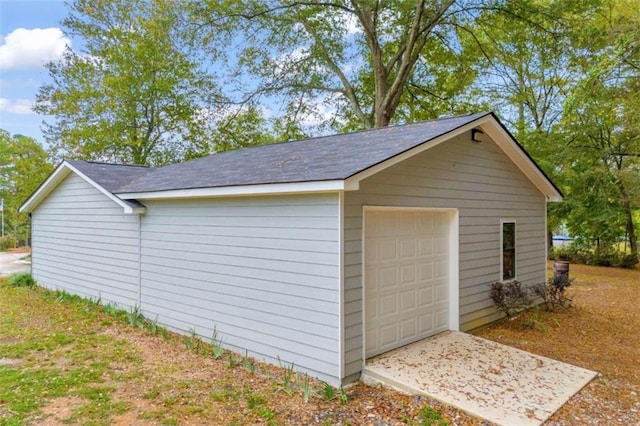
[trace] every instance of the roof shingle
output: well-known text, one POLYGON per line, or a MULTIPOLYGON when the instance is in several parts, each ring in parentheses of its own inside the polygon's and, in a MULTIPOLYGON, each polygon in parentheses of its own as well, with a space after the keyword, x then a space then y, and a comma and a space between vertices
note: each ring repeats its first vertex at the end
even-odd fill
POLYGON ((406 125, 396 126, 248 148, 222 153, 159 168, 128 173, 125 168, 113 172, 105 170, 108 180, 105 185, 102 177, 97 174, 90 177, 113 193, 128 193, 263 184, 337 180, 343 180, 415 147, 492 113, 478 113, 406 125), (127 176, 119 177, 120 172, 127 176))

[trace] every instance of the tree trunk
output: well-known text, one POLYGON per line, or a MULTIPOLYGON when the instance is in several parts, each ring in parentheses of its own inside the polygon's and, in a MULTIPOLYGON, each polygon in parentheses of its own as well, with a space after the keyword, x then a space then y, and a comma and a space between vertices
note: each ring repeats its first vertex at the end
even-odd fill
POLYGON ((623 185, 621 185, 621 191, 623 198, 623 206, 625 214, 626 222, 626 230, 628 235, 631 251, 634 254, 638 254, 638 249, 637 236, 635 230, 633 219, 633 212, 631 208, 630 198, 625 189, 623 185))

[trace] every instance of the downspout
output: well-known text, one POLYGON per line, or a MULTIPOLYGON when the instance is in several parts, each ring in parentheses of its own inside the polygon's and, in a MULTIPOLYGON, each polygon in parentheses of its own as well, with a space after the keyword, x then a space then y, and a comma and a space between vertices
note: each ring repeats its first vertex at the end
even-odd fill
POLYGON ((141 244, 142 238, 141 240, 142 232, 142 214, 138 214, 139 221, 138 222, 138 296, 137 305, 141 310, 142 302, 141 298, 142 296, 142 276, 141 272, 142 260, 142 249, 141 244))
POLYGON ((29 231, 28 242, 30 247, 31 261, 29 267, 29 272, 32 277, 33 277, 33 266, 34 262, 33 243, 33 221, 32 212, 28 212, 29 222, 29 231))

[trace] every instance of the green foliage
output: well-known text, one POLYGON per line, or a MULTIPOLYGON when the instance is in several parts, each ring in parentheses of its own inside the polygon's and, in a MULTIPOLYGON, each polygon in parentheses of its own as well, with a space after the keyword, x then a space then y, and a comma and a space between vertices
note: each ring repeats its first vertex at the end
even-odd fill
POLYGON ((440 413, 428 406, 423 406, 420 410, 418 414, 418 424, 421 426, 447 426, 449 423, 444 419, 440 413))
POLYGON ((0 237, 0 247, 5 251, 9 249, 15 248, 17 244, 17 242, 16 238, 12 235, 5 235, 4 237, 0 237))
POLYGON ((538 305, 534 305, 532 309, 533 311, 531 316, 524 321, 525 327, 532 328, 536 327, 544 333, 548 333, 548 327, 544 324, 540 318, 540 314, 538 305))
POLYGON ((223 344, 222 346, 222 341, 218 338, 218 334, 216 326, 214 325, 213 333, 211 338, 212 354, 214 358, 214 359, 218 359, 223 355, 224 351, 223 344))
POLYGON ((41 87, 37 97, 35 111, 53 117, 53 122, 45 120, 45 136, 56 157, 104 160, 126 163, 159 165, 207 153, 207 116, 213 101, 217 99, 212 78, 207 71, 201 50, 189 49, 186 41, 190 36, 190 29, 182 12, 183 3, 166 0, 149 1, 139 0, 98 1, 88 0, 75 0, 68 3, 69 15, 62 22, 64 29, 83 40, 82 51, 68 49, 61 61, 47 65, 52 82, 41 87))
POLYGON ((255 372, 255 364, 252 359, 248 356, 248 351, 245 351, 245 355, 244 355, 242 363, 243 363, 243 366, 249 373, 254 374, 255 372))
MULTIPOLYGON (((284 369, 282 383, 282 385, 277 388, 277 391, 281 391, 285 393, 290 396, 292 394, 293 390, 295 374, 294 369, 294 363, 292 363, 287 366, 284 369)), ((280 366, 282 366, 279 359, 280 366)))
POLYGON ((198 353, 200 352, 202 342, 198 336, 196 332, 195 328, 191 328, 188 336, 183 337, 183 342, 186 348, 191 351, 198 353))
POLYGON ((133 306, 126 314, 127 320, 130 325, 136 327, 142 328, 144 325, 144 317, 141 312, 139 306, 133 306))
POLYGON ((233 0, 222 4, 213 1, 199 2, 191 6, 191 19, 199 23, 202 31, 199 43, 220 56, 220 63, 235 80, 227 89, 237 103, 250 102, 261 97, 276 98, 287 123, 306 122, 318 128, 334 127, 344 130, 385 126, 392 122, 429 118, 469 107, 459 95, 473 82, 475 72, 469 65, 474 59, 461 41, 462 31, 455 31, 459 27, 465 27, 478 14, 468 14, 464 6, 451 2, 425 2, 420 8, 410 2, 382 2, 375 5, 363 2, 353 4, 246 1, 233 0), (232 44, 238 48, 232 50, 225 47, 232 44))
POLYGON ((578 243, 564 248, 555 248, 548 253, 551 260, 558 259, 564 259, 574 263, 598 266, 615 267, 629 269, 633 269, 639 262, 637 253, 622 252, 612 247, 606 247, 594 250, 582 244, 578 243))
POLYGON ((18 208, 30 196, 53 169, 42 146, 32 138, 20 135, 12 136, 4 130, 0 129, 0 196, 4 201, 5 238, 2 239, 2 249, 14 248, 18 243, 26 245, 30 237, 30 219, 28 214, 18 212, 18 208))
POLYGON ((312 389, 311 385, 310 378, 307 373, 304 375, 302 392, 304 403, 308 403, 311 397, 312 393, 312 389))
POLYGON ((333 400, 336 396, 336 390, 333 386, 326 382, 322 382, 322 387, 320 392, 322 396, 325 401, 329 401, 333 400))
POLYGON ((30 273, 17 273, 19 274, 14 274, 9 277, 7 281, 10 286, 17 287, 35 287, 37 284, 33 278, 30 273))

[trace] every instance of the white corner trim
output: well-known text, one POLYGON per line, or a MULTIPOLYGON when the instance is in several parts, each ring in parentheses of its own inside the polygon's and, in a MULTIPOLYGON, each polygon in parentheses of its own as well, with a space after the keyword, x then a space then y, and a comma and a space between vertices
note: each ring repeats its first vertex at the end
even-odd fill
POLYGON ((338 341, 339 353, 339 380, 341 384, 345 376, 346 364, 345 360, 346 358, 345 350, 346 346, 345 337, 346 336, 345 329, 345 253, 344 244, 345 246, 344 232, 345 220, 344 191, 338 192, 339 216, 339 248, 338 246, 339 256, 338 260, 339 264, 339 323, 338 341))
POLYGON ((184 189, 162 191, 119 193, 115 195, 125 200, 130 199, 142 200, 147 199, 170 199, 193 198, 219 197, 240 196, 265 195, 296 193, 296 194, 326 192, 338 192, 346 190, 353 190, 358 189, 358 185, 347 185, 345 180, 330 180, 326 181, 316 181, 288 183, 247 185, 184 189))
POLYGON ((460 302, 459 279, 459 273, 460 269, 459 260, 459 209, 450 209, 449 232, 449 307, 449 329, 455 331, 460 331, 460 302))
POLYGON ((32 212, 59 184, 72 172, 76 174, 110 199, 123 208, 125 214, 143 214, 147 211, 145 207, 135 207, 124 201, 108 191, 87 176, 75 167, 66 161, 63 161, 35 192, 23 203, 18 212, 32 212))

